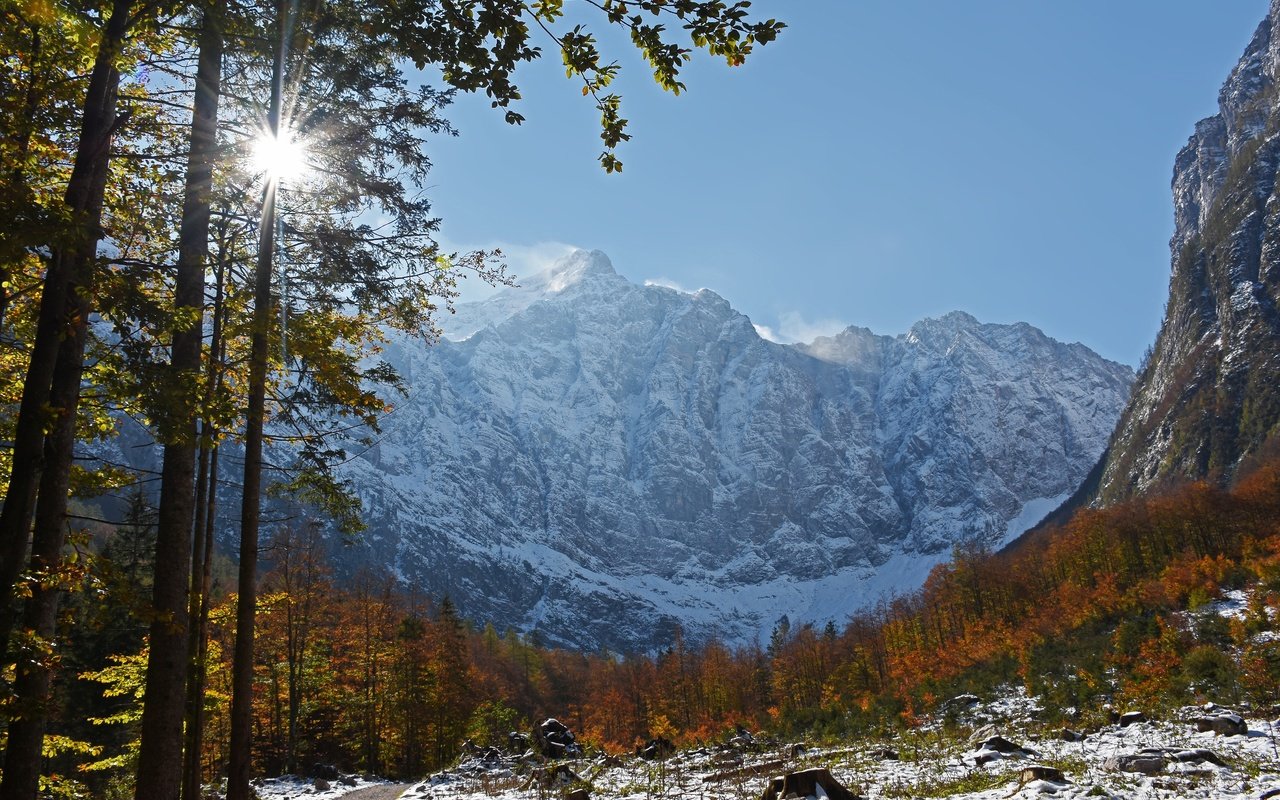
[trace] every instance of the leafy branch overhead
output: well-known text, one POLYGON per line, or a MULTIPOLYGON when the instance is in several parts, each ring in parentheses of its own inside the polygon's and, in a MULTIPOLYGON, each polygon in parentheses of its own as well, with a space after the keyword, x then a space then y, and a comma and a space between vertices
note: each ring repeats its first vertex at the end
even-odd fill
MULTIPOLYGON (((525 118, 510 106, 522 97, 513 77, 519 64, 542 56, 541 48, 531 43, 531 25, 538 27, 559 49, 568 77, 583 80, 582 94, 593 98, 601 115, 601 139, 605 147, 599 158, 606 172, 621 171, 622 165, 614 150, 629 137, 626 119, 621 116, 621 95, 607 91, 619 72, 617 61, 606 61, 593 34, 582 23, 563 30, 556 27, 565 24, 564 0, 410 0, 380 4, 373 24, 392 34, 420 70, 435 65, 449 85, 467 92, 484 91, 492 100, 491 107, 504 109, 506 122, 518 125, 525 118)), ((785 24, 774 19, 758 21, 749 17, 750 1, 727 3, 720 0, 583 0, 583 5, 600 11, 608 24, 627 28, 632 42, 652 70, 656 84, 678 95, 685 87, 679 78, 695 47, 724 59, 729 66, 740 66, 756 47, 774 40, 785 24), (689 46, 680 43, 676 30, 683 30, 689 46)))

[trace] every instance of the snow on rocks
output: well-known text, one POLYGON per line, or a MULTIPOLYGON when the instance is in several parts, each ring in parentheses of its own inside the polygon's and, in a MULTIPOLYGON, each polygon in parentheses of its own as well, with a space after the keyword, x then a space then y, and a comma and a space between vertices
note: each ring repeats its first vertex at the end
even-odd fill
POLYGON ((309 778, 291 775, 272 778, 253 780, 252 787, 259 800, 298 800, 302 798, 309 800, 333 800, 353 792, 374 787, 395 786, 392 782, 383 779, 337 773, 335 778, 309 778))
POLYGON ((1248 725, 1240 715, 1233 713, 1221 713, 1207 716, 1197 717, 1193 720, 1198 732, 1212 732, 1224 736, 1248 736, 1248 725))
POLYGON ((823 768, 811 768, 772 779, 763 791, 762 800, 777 800, 790 797, 806 798, 811 797, 835 800, 856 800, 856 796, 832 776, 828 770, 823 768))
MULTIPOLYGON (((1174 797, 1201 800, 1241 800, 1280 796, 1280 721, 1253 721, 1244 735, 1225 736, 1212 730, 1197 730, 1189 721, 1197 717, 1223 718, 1235 713, 1217 706, 1190 707, 1170 720, 1151 718, 1124 726, 1111 722, 1082 739, 1064 740, 1061 729, 1036 722, 1039 706, 1022 691, 1009 690, 994 699, 966 705, 965 715, 983 726, 932 722, 886 739, 860 739, 834 746, 771 740, 758 734, 751 735, 752 747, 729 741, 674 753, 664 760, 646 760, 640 756, 596 753, 551 761, 535 752, 495 755, 479 747, 450 770, 437 773, 406 790, 401 800, 744 800, 779 800, 785 797, 884 800, 913 797, 949 797, 977 800, 1110 797, 1137 800, 1174 797)), ((336 786, 324 793, 303 778, 263 782, 257 790, 264 800, 332 799, 358 787, 336 786)))
POLYGON ((1024 759, 1038 755, 1037 751, 1017 744, 996 734, 987 738, 979 744, 978 748, 967 757, 975 764, 979 766, 1006 758, 1019 758, 1024 759))
POLYGON ((1280 726, 1268 721, 1253 724, 1247 735, 1229 737, 1188 724, 1191 715, 1221 717, 1231 713, 1217 707, 1195 707, 1174 720, 1148 719, 1121 726, 1115 721, 1081 739, 1064 740, 1060 728, 1044 727, 1033 718, 1043 712, 1024 692, 1011 690, 988 702, 964 703, 964 715, 978 727, 932 722, 889 739, 862 740, 835 747, 773 742, 754 736, 755 748, 721 744, 676 753, 664 761, 647 761, 637 756, 581 758, 561 762, 576 779, 548 791, 531 780, 533 765, 512 764, 508 773, 468 773, 461 767, 419 783, 403 800, 529 800, 536 797, 561 797, 571 789, 584 789, 591 800, 674 800, 678 798, 766 800, 771 789, 774 797, 844 797, 835 786, 867 800, 930 796, 990 800, 1094 797, 1252 799, 1280 790, 1280 726), (983 734, 969 741, 972 730, 983 734))

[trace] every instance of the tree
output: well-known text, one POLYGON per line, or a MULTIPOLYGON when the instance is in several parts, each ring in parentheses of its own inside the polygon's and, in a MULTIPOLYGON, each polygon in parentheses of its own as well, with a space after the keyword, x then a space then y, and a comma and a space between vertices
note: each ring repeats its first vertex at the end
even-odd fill
POLYGON ((189 148, 174 283, 174 326, 167 382, 169 400, 160 417, 159 432, 164 446, 161 482, 152 619, 136 791, 138 798, 175 797, 180 789, 188 667, 191 658, 188 628, 190 541, 195 511, 195 470, 200 393, 201 343, 203 331, 204 289, 217 132, 223 49, 223 7, 214 1, 203 9, 200 29, 189 148))
MULTIPOLYGON (((112 138, 124 121, 116 112, 121 78, 117 63, 131 27, 141 19, 130 0, 115 0, 103 31, 84 104, 82 129, 64 202, 72 220, 66 237, 54 247, 46 272, 36 335, 24 384, 12 455, 14 467, 0 521, 0 542, 7 564, 0 586, 0 652, 7 648, 16 578, 15 565, 25 560, 25 543, 33 509, 36 517, 31 550, 33 575, 56 575, 60 565, 89 313, 92 306, 94 275, 112 138), (44 420, 48 407, 57 410, 52 424, 44 420)), ((48 698, 53 670, 46 656, 22 659, 14 684, 21 708, 9 728, 0 798, 15 800, 31 797, 36 793, 48 698)), ((36 581, 25 609, 24 624, 38 640, 49 641, 54 634, 60 588, 57 582, 36 581)))

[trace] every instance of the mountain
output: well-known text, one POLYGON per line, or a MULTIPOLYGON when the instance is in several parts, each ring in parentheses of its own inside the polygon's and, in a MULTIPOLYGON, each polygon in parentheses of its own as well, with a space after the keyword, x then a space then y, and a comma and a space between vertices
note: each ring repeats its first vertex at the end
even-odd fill
POLYGON ((1280 105, 1277 101, 1277 74, 1280 69, 1280 0, 1273 0, 1270 11, 1219 93, 1219 113, 1198 123, 1189 141, 1176 158, 1172 183, 1175 220, 1169 297, 1162 327, 1090 490, 1080 500, 1112 502, 1172 481, 1210 476, 1229 479, 1242 459, 1260 449, 1276 433, 1280 418, 1280 206, 1275 176, 1280 162, 1280 105))
POLYGON ((793 621, 837 619, 892 590, 910 590, 960 542, 999 546, 1062 499, 1096 462, 1129 391, 1133 372, 1076 344, 1057 343, 1029 325, 985 325, 960 312, 921 322, 901 337, 879 336, 859 327, 800 346, 762 340, 751 321, 710 290, 689 293, 628 282, 600 252, 577 251, 548 273, 460 310, 437 347, 394 343, 388 355, 410 387, 375 446, 345 467, 365 505, 371 529, 347 562, 392 563, 407 586, 450 596, 467 616, 537 633, 544 643, 643 651, 667 642, 678 625, 693 637, 715 633, 738 641, 754 639, 785 614, 793 621))

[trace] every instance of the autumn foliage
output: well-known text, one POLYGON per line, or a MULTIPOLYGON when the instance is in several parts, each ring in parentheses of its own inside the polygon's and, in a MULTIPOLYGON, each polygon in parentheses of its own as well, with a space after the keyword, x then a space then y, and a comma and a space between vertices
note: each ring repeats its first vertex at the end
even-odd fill
MULTIPOLYGON (((918 589, 851 618, 843 627, 779 624, 761 645, 731 646, 716 640, 693 643, 679 634, 660 652, 649 654, 582 653, 542 647, 528 634, 466 624, 448 599, 417 596, 388 576, 366 572, 339 584, 331 573, 317 528, 276 534, 260 587, 260 634, 255 697, 255 761, 265 774, 304 770, 319 762, 396 777, 419 776, 455 760, 464 741, 505 746, 508 733, 554 715, 592 746, 618 752, 661 733, 683 744, 719 739, 737 727, 846 736, 914 724, 955 693, 1019 682, 1044 699, 1048 713, 1071 716, 1110 700, 1157 712, 1168 705, 1198 699, 1280 701, 1280 644, 1266 636, 1280 592, 1280 460, 1250 471, 1230 491, 1199 483, 1103 510, 1084 510, 1060 528, 1038 532, 999 554, 962 547, 918 589), (1248 587, 1248 608, 1234 619, 1194 612, 1227 588, 1248 587)), ((203 765, 214 776, 226 758, 226 666, 214 670, 203 765)), ((215 654, 232 652, 234 597, 226 597, 214 614, 215 654)))

